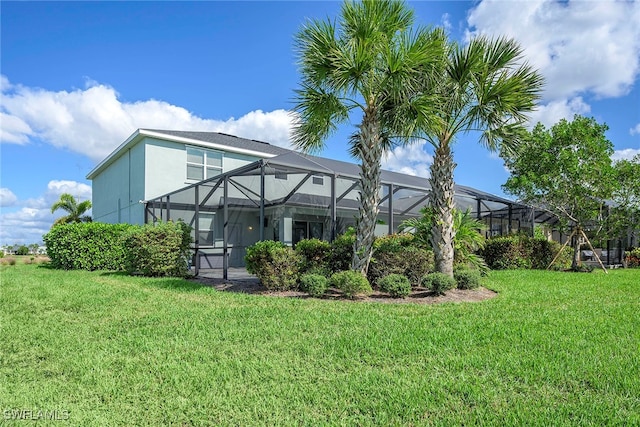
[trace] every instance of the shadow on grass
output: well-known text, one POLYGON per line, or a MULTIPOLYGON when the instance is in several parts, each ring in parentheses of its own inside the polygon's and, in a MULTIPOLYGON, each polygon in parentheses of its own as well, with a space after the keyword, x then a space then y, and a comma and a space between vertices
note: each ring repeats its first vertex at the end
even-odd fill
POLYGON ((175 290, 185 292, 193 292, 201 289, 206 286, 200 283, 189 280, 188 279, 172 277, 147 277, 140 275, 130 275, 129 273, 122 271, 107 271, 100 273, 101 276, 122 277, 136 277, 145 279, 143 286, 151 287, 161 289, 175 290))
POLYGON ((126 277, 130 276, 130 274, 124 271, 104 271, 100 273, 100 276, 109 276, 122 277, 126 277))

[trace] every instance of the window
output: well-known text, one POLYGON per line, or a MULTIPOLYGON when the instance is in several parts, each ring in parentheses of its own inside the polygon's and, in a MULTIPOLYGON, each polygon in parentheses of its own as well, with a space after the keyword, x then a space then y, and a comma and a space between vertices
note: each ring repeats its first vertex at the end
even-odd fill
POLYGON ((286 172, 282 172, 276 171, 275 174, 275 179, 285 180, 289 179, 287 178, 287 174, 286 172))
POLYGON ((187 160, 186 171, 188 180, 201 180, 211 178, 222 173, 222 153, 214 151, 191 147, 187 147, 187 160))
POLYGON ((323 177, 321 176, 313 176, 312 179, 313 184, 319 185, 323 185, 323 177))

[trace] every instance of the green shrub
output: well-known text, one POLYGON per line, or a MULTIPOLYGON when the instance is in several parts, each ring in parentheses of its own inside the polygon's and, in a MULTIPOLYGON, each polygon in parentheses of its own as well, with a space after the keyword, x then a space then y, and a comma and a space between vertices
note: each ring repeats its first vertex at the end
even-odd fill
POLYGON ((0 258, 4 258, 4 251, 1 251, 0 249, 0 258))
POLYGON ((300 256, 291 248, 281 242, 273 241, 261 241, 247 248, 245 259, 245 264, 248 272, 256 275, 264 286, 270 290, 284 290, 295 289, 297 285, 298 274, 300 262, 300 256))
POLYGON ((464 269, 454 270, 454 278, 457 284, 457 289, 477 289, 480 285, 480 279, 481 275, 480 271, 476 270, 464 269))
POLYGON ((404 298, 411 293, 411 284, 408 278, 402 275, 398 274, 391 274, 384 277, 379 280, 378 285, 382 291, 389 293, 392 297, 397 298, 404 298))
POLYGON ((190 253, 191 235, 191 228, 182 221, 174 222, 169 221, 132 228, 124 238, 127 249, 127 261, 126 268, 129 273, 134 273, 151 276, 185 277, 188 273, 188 261, 190 253))
POLYGON ((405 247, 415 246, 414 239, 414 235, 410 233, 397 233, 376 237, 373 246, 375 251, 382 251, 386 252, 393 251, 398 251, 405 247))
POLYGON ((456 287, 456 283, 455 279, 443 273, 436 272, 426 275, 422 280, 422 285, 427 288, 433 291, 437 295, 444 295, 447 291, 452 289, 456 287))
POLYGON ((62 224, 54 226, 43 238, 47 248, 47 254, 51 261, 51 266, 58 269, 73 270, 125 270, 126 256, 127 249, 124 242, 124 235, 135 226, 127 224, 108 224, 95 222, 62 224))
MULTIPOLYGON (((523 268, 544 269, 548 268, 551 262, 558 253, 561 247, 559 243, 547 240, 544 238, 532 238, 528 236, 520 235, 507 236, 497 237, 487 240, 485 247, 481 253, 489 267, 494 270, 523 268)), ((570 248, 566 248, 551 267, 560 270, 569 268, 571 261, 570 248)))
POLYGON ((318 297, 324 294, 328 287, 328 279, 324 276, 317 274, 303 274, 300 279, 300 286, 301 290, 305 291, 310 295, 314 297, 318 297))
POLYGON ((336 272, 331 277, 331 284, 342 291, 345 296, 352 298, 358 295, 369 295, 372 291, 369 281, 361 273, 351 270, 336 272))
POLYGON ((29 254, 29 250, 27 246, 23 245, 20 245, 16 251, 16 255, 24 256, 29 254))
POLYGON ((595 268, 593 265, 585 264, 584 263, 577 266, 577 268, 578 269, 572 270, 576 272, 580 272, 591 273, 594 269, 595 268))
POLYGON ((432 251, 421 247, 405 246, 401 246, 393 248, 383 246, 374 252, 367 274, 370 283, 377 283, 382 278, 390 274, 398 274, 406 276, 409 280, 412 286, 419 286, 422 277, 434 269, 434 256, 432 251))
POLYGON ((295 251, 301 258, 301 263, 299 269, 300 273, 320 273, 324 275, 328 275, 330 271, 329 263, 331 251, 331 246, 328 242, 317 239, 305 239, 300 241, 296 244, 295 251))
POLYGON ((625 263, 627 268, 639 268, 640 266, 640 248, 635 248, 630 250, 625 253, 625 263))
POLYGON ((487 240, 481 254, 489 268, 496 270, 524 268, 530 268, 530 264, 523 254, 523 248, 519 237, 515 236, 504 236, 502 237, 497 237, 487 240))
MULTIPOLYGON (((562 253, 558 256, 550 268, 553 270, 562 271, 570 269, 572 264, 573 258, 573 249, 569 246, 565 246, 563 249, 561 244, 556 242, 551 242, 552 246, 553 256, 554 258, 562 248, 562 253)), ((546 269, 548 266, 542 267, 546 269)))
POLYGON ((332 273, 342 271, 350 270, 352 264, 355 240, 355 233, 346 233, 339 236, 330 244, 331 248, 331 253, 329 259, 329 267, 332 273))

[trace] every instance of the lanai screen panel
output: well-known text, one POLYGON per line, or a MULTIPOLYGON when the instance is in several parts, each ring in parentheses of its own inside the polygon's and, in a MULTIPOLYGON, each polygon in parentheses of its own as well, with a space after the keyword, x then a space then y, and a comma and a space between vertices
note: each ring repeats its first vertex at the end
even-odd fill
POLYGON ((358 180, 351 177, 337 176, 335 185, 336 192, 336 235, 342 234, 350 227, 355 227, 358 215, 359 199, 359 194, 360 188, 358 180))
MULTIPOLYGON (((428 205, 429 199, 429 191, 411 188, 398 188, 394 186, 393 199, 391 202, 393 213, 393 232, 397 231, 401 222, 410 218, 418 218, 422 216, 421 210, 428 205)), ((385 209, 384 211, 385 215, 388 209, 385 209)), ((385 204, 389 204, 388 200, 385 204)))
POLYGON ((331 177, 327 170, 308 170, 285 164, 276 164, 267 162, 264 168, 265 192, 265 238, 277 240, 289 244, 295 244, 299 241, 306 238, 314 238, 330 240, 332 231, 331 213, 332 187, 331 177))

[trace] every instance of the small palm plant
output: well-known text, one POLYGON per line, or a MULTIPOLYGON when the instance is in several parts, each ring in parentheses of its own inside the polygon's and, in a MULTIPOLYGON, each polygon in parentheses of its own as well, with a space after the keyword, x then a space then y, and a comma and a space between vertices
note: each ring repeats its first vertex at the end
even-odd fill
POLYGON ((86 200, 79 203, 75 198, 75 197, 68 193, 63 193, 60 197, 60 199, 53 204, 51 208, 51 213, 54 213, 60 209, 67 212, 68 214, 55 220, 54 225, 78 222, 91 222, 92 218, 88 215, 84 215, 91 207, 92 205, 90 200, 86 200))
MULTIPOLYGON (((474 218, 470 210, 463 211, 455 209, 453 213, 453 232, 454 260, 456 265, 463 265, 486 271, 487 267, 482 257, 476 254, 477 251, 485 247, 485 238, 483 234, 486 229, 486 225, 482 222, 474 218)), ((429 207, 425 207, 420 210, 422 216, 418 218, 411 218, 404 221, 399 225, 399 232, 412 232, 414 236, 414 242, 423 247, 432 249, 431 242, 431 235, 435 217, 433 209, 429 207)))
POLYGON ((468 208, 466 211, 455 210, 453 218, 455 222, 453 226, 455 235, 453 240, 454 246, 454 263, 457 265, 463 265, 472 267, 486 273, 488 268, 483 258, 475 252, 484 248, 486 240, 483 233, 487 228, 484 223, 472 217, 471 212, 468 208))

